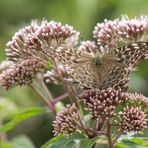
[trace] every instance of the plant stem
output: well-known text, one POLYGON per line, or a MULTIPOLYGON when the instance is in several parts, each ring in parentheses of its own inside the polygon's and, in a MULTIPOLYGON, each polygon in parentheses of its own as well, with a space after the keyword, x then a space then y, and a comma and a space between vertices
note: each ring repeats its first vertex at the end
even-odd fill
POLYGON ((54 99, 53 100, 54 104, 55 103, 64 99, 70 95, 67 93, 64 94, 54 99))
POLYGON ((32 89, 36 92, 45 104, 49 107, 53 114, 54 117, 56 114, 55 106, 54 105, 51 101, 47 100, 43 94, 42 94, 40 90, 39 90, 35 87, 32 85, 30 85, 32 89))
POLYGON ((108 146, 109 148, 113 148, 113 144, 111 132, 111 126, 108 120, 107 122, 107 135, 106 135, 108 139, 108 146))
POLYGON ((113 141, 113 145, 115 145, 115 144, 120 137, 123 133, 121 132, 119 133, 118 134, 114 140, 113 141))
POLYGON ((47 98, 45 99, 48 99, 52 101, 53 99, 53 97, 50 91, 47 87, 44 82, 43 76, 42 75, 38 75, 37 79, 36 77, 36 82, 35 87, 41 87, 39 88, 41 92, 43 89, 43 92, 42 93, 46 95, 47 98))

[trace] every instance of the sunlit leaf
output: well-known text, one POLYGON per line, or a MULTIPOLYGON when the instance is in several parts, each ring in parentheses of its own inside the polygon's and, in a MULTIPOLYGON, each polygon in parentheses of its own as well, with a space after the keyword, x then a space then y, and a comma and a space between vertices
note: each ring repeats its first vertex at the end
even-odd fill
POLYGON ((120 142, 116 144, 116 148, 125 148, 123 147, 127 148, 125 147, 130 148, 144 148, 148 147, 148 138, 144 137, 132 137, 129 136, 122 138, 121 142, 120 142))
POLYGON ((52 65, 52 60, 51 62, 49 59, 48 64, 47 66, 49 70, 51 69, 53 64, 52 65))

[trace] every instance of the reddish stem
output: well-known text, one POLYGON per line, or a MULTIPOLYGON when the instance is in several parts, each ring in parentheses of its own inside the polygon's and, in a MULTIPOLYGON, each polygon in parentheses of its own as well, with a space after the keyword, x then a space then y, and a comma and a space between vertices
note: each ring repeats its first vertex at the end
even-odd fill
POLYGON ((31 85, 31 87, 42 100, 50 109, 55 117, 56 113, 56 110, 54 105, 55 104, 50 101, 52 100, 47 100, 47 99, 42 96, 44 95, 41 95, 37 89, 31 85))
POLYGON ((54 104, 55 103, 64 99, 70 95, 67 93, 64 94, 54 99, 53 100, 54 104))
POLYGON ((113 148, 113 144, 111 132, 111 126, 108 120, 107 122, 107 135, 106 135, 108 139, 108 146, 109 148, 113 148))

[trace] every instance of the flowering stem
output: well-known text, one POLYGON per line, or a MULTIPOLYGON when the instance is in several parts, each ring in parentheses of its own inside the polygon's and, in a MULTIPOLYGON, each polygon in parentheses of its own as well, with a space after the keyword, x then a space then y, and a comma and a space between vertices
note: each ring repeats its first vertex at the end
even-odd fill
POLYGON ((107 122, 107 135, 106 135, 108 139, 108 146, 109 148, 113 148, 113 143, 111 133, 111 126, 108 120, 107 122))
POLYGON ((56 115, 56 112, 54 104, 50 101, 46 99, 44 95, 42 94, 40 90, 39 90, 35 87, 32 85, 30 85, 33 90, 37 93, 42 100, 51 110, 54 116, 56 115))
POLYGON ((64 94, 54 99, 53 102, 55 103, 64 99, 70 95, 68 93, 64 93, 64 94))
POLYGON ((123 133, 121 132, 119 133, 118 134, 114 140, 113 141, 113 145, 115 145, 115 144, 120 137, 123 133))
POLYGON ((90 135, 87 129, 86 125, 83 124, 83 121, 81 116, 79 112, 78 111, 78 115, 79 121, 83 130, 89 138, 90 136, 90 135))
POLYGON ((52 103, 53 97, 50 92, 50 91, 45 84, 43 80, 41 80, 40 84, 41 82, 41 88, 42 86, 47 95, 49 100, 51 100, 52 103))

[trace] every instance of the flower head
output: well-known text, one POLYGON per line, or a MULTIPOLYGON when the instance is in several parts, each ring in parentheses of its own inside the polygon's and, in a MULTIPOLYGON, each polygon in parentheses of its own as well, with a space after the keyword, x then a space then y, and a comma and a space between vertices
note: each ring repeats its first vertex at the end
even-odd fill
POLYGON ((122 21, 119 21, 116 27, 117 34, 118 34, 121 39, 129 41, 143 41, 147 40, 145 34, 146 36, 148 22, 148 18, 145 16, 141 16, 137 18, 136 17, 132 19, 129 19, 128 16, 123 16, 121 20, 122 21))
POLYGON ((119 90, 117 91, 111 88, 110 88, 106 90, 92 89, 83 91, 83 92, 80 96, 80 98, 84 103, 89 111, 91 116, 91 118, 95 119, 99 119, 101 117, 107 118, 112 117, 115 115, 116 115, 116 113, 115 111, 119 104, 120 104, 126 101, 127 100, 127 96, 119 91, 119 90))
POLYGON ((36 32, 39 26, 38 25, 35 21, 33 21, 30 26, 25 27, 21 29, 17 32, 16 32, 12 38, 12 40, 7 43, 7 48, 5 49, 6 53, 7 59, 11 61, 19 61, 20 58, 23 58, 30 55, 27 55, 32 52, 30 50, 28 54, 25 52, 28 52, 28 50, 26 51, 25 43, 28 38, 36 32))
POLYGON ((134 19, 130 19, 126 16, 123 16, 120 20, 118 19, 112 20, 114 21, 106 20, 102 23, 98 23, 95 27, 94 32, 93 30, 93 35, 97 40, 97 44, 98 44, 100 48, 105 48, 103 49, 108 50, 111 48, 116 48, 120 46, 122 42, 123 43, 135 42, 142 41, 147 41, 148 39, 147 32, 148 34, 148 18, 147 16, 143 16, 132 18, 134 19))
POLYGON ((47 71, 44 75, 45 81, 48 83, 61 84, 62 82, 62 80, 60 78, 59 74, 60 74, 65 82, 73 82, 73 79, 71 77, 71 68, 67 66, 59 65, 58 68, 58 72, 57 69, 52 69, 47 71))
POLYGON ((135 93, 126 93, 126 95, 127 95, 129 99, 128 102, 129 106, 136 106, 134 107, 139 106, 141 106, 141 110, 142 110, 146 113, 148 114, 148 97, 145 96, 141 94, 135 93))
POLYGON ((138 133, 142 131, 147 127, 147 123, 148 119, 146 115, 141 109, 140 107, 126 107, 125 109, 124 107, 124 112, 121 113, 122 118, 121 125, 121 130, 126 133, 129 132, 134 132, 138 133))
POLYGON ((72 105, 68 105, 62 109, 62 112, 61 110, 58 114, 57 112, 56 120, 54 121, 53 122, 54 131, 53 131, 55 136, 62 134, 66 135, 67 136, 68 136, 77 130, 78 116, 78 114, 75 106, 74 104, 72 105))
POLYGON ((37 36, 43 43, 43 44, 47 43, 46 44, 51 46, 54 45, 52 46, 56 45, 55 46, 57 45, 64 44, 66 40, 70 38, 77 33, 73 28, 73 27, 66 24, 67 25, 63 25, 59 22, 52 21, 48 22, 47 21, 43 21, 41 24, 41 25, 38 31, 37 32, 37 36))
POLYGON ((36 58, 43 61, 47 62, 50 58, 50 48, 58 48, 58 46, 69 46, 67 45, 75 46, 76 43, 78 38, 78 32, 74 30, 72 26, 67 25, 63 25, 60 23, 52 21, 49 22, 45 20, 43 21, 42 21, 40 25, 35 22, 32 22, 30 26, 20 29, 12 38, 12 40, 7 43, 6 55, 8 60, 14 61, 17 62, 23 59, 29 58, 31 57, 36 58))
POLYGON ((8 89, 15 86, 19 85, 22 86, 31 84, 33 79, 34 79, 37 73, 42 73, 45 68, 44 63, 39 61, 35 59, 27 59, 23 61, 22 60, 19 64, 15 64, 11 66, 7 69, 3 71, 0 75, 0 85, 6 89, 8 89))
POLYGON ((79 46, 79 50, 81 51, 85 51, 90 53, 95 52, 96 52, 97 48, 98 48, 96 44, 95 43, 95 42, 87 40, 88 41, 84 41, 80 43, 82 44, 79 46))
POLYGON ((117 44, 118 38, 118 36, 116 36, 115 31, 116 25, 117 25, 119 20, 117 19, 113 20, 115 21, 110 21, 106 20, 102 23, 99 23, 96 25, 94 30, 93 33, 94 38, 98 39, 97 40, 97 44, 98 44, 100 48, 106 48, 104 49, 109 50, 109 48, 115 48, 117 44))

